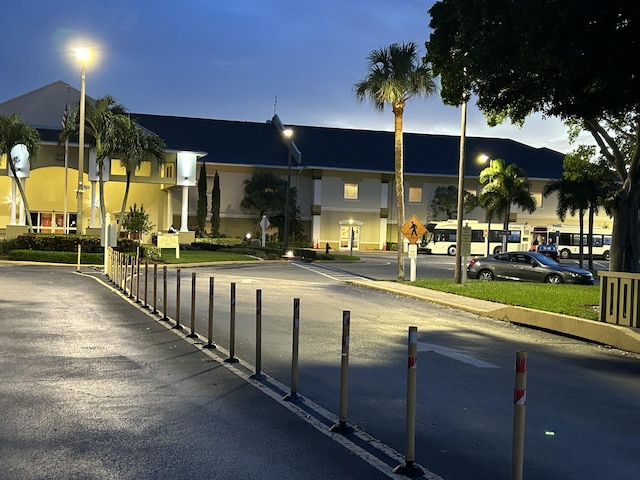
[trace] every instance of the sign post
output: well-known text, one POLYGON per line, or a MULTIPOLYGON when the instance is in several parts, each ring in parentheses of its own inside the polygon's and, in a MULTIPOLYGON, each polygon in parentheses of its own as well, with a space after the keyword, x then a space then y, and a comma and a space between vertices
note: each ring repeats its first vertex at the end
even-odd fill
POLYGON ((417 242, 427 231, 426 227, 421 223, 415 215, 412 215, 402 227, 401 230, 404 235, 408 240, 410 244, 409 247, 409 256, 411 264, 410 271, 410 281, 416 281, 417 242))

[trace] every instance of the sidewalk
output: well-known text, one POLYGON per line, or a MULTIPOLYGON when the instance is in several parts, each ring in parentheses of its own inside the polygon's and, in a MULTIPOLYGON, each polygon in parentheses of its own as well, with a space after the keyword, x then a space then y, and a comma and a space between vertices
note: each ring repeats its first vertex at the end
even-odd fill
POLYGON ((629 352, 640 353, 640 331, 631 328, 584 319, 567 315, 545 312, 522 307, 509 306, 493 302, 470 298, 444 292, 435 291, 400 283, 384 281, 351 281, 352 284, 373 288, 465 311, 479 315, 559 333, 614 347, 629 352))
POLYGON ((78 479, 279 479, 296 478, 333 479, 390 478, 359 456, 301 418, 228 369, 199 346, 139 308, 134 307, 120 293, 96 280, 96 276, 75 273, 75 268, 1 264, 0 271, 0 366, 3 375, 0 384, 0 478, 5 480, 78 479))

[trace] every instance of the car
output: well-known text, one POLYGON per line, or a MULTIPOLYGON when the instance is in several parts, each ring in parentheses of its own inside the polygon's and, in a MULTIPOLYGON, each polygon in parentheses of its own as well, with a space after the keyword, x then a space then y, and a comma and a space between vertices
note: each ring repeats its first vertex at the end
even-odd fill
POLYGON ((540 244, 535 247, 535 249, 532 247, 531 251, 535 251, 548 257, 556 261, 559 261, 559 254, 556 245, 550 244, 540 244))
POLYGON ((529 282, 540 282, 556 284, 564 283, 590 285, 594 285, 594 277, 591 272, 559 263, 540 253, 524 251, 501 253, 481 258, 475 258, 471 260, 467 269, 468 278, 483 280, 511 280, 529 282))

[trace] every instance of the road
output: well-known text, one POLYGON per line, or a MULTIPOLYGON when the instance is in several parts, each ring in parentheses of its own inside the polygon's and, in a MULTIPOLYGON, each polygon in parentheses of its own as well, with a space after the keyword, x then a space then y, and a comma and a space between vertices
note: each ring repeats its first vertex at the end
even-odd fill
MULTIPOLYGON (((255 365, 256 291, 260 290, 262 298, 262 372, 286 385, 291 385, 293 298, 300 298, 299 394, 308 403, 338 413, 342 314, 347 309, 351 314, 348 420, 397 451, 404 450, 407 332, 409 325, 418 326, 419 353, 416 461, 447 480, 509 478, 510 467, 515 351, 525 350, 529 356, 525 458, 525 478, 548 478, 572 480, 587 478, 627 479, 636 477, 640 464, 635 447, 640 426, 640 356, 464 313, 456 310, 343 283, 344 274, 303 264, 259 263, 182 269, 181 318, 188 324, 191 293, 190 288, 191 274, 196 271, 196 331, 206 334, 208 327, 208 295, 210 278, 214 278, 214 338, 221 351, 229 350, 230 283, 236 283, 236 355, 243 365, 255 365)), ((373 262, 368 260, 349 270, 379 279, 378 269, 390 268, 382 254, 373 262)), ((169 270, 167 312, 175 318, 175 270, 169 270)), ((445 257, 426 257, 427 264, 444 263, 445 257)))

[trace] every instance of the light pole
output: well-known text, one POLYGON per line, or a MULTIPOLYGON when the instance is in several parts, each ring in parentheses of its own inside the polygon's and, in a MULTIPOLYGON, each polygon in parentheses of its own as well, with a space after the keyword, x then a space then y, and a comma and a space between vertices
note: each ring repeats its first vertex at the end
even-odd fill
POLYGON ((83 218, 84 168, 84 145, 85 123, 85 102, 86 98, 85 89, 85 68, 86 62, 90 57, 90 51, 84 48, 77 48, 75 51, 76 57, 81 61, 81 84, 79 114, 79 140, 78 163, 77 207, 76 222, 76 231, 78 236, 82 236, 83 232, 83 218))
POLYGON ((287 255, 289 239, 290 208, 291 165, 291 138, 293 134, 293 130, 289 129, 285 129, 282 133, 287 140, 288 149, 287 154, 287 179, 286 190, 285 213, 284 236, 283 244, 284 254, 287 255))
POLYGON ((467 100, 466 97, 462 104, 461 123, 460 154, 459 159, 458 186, 457 211, 456 246, 454 277, 454 283, 462 283, 462 275, 461 254, 462 240, 461 242, 464 205, 464 176, 465 154, 466 128, 467 106, 467 100))

